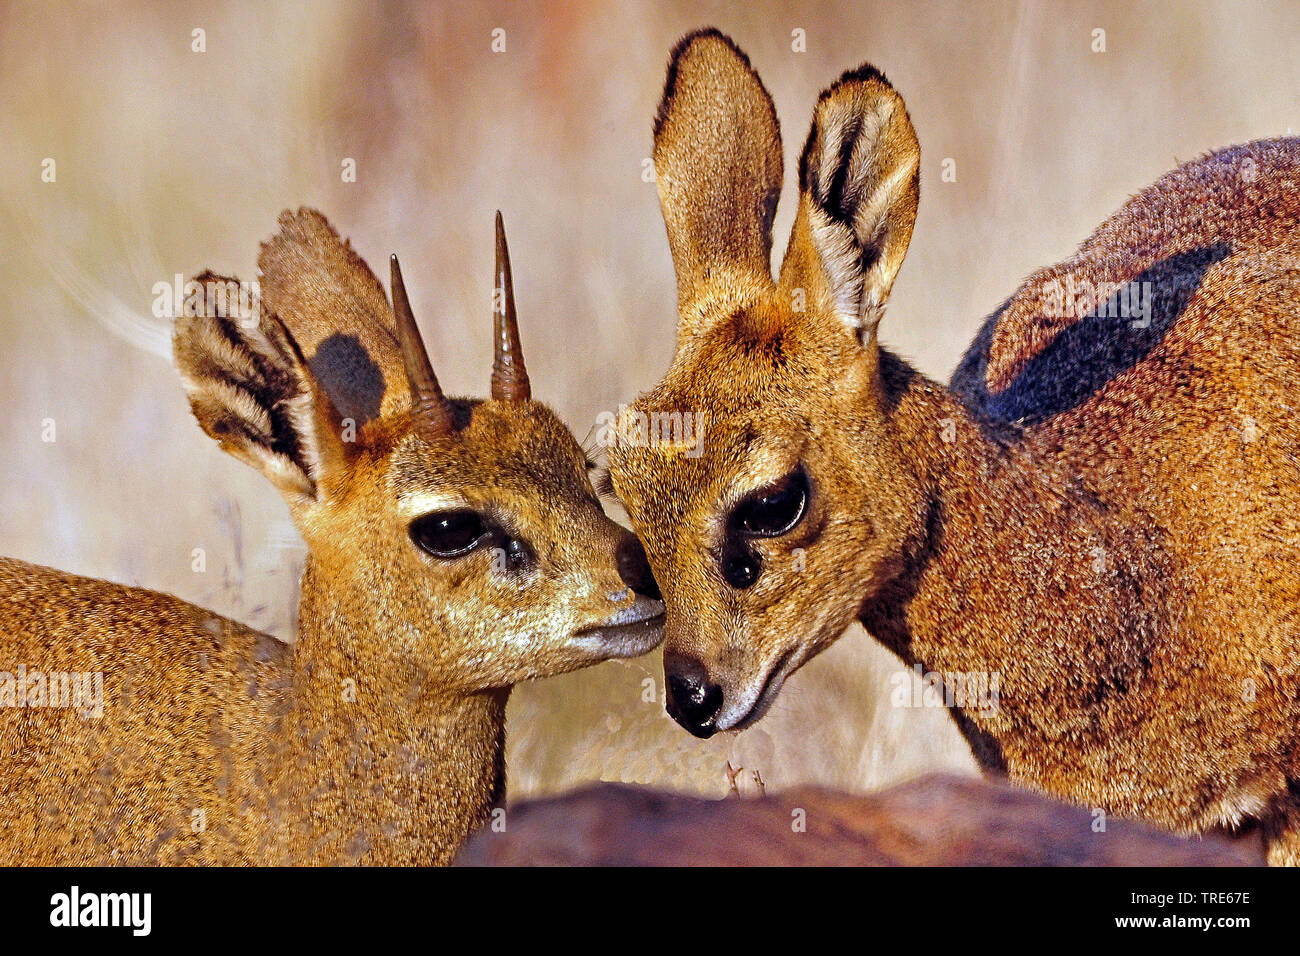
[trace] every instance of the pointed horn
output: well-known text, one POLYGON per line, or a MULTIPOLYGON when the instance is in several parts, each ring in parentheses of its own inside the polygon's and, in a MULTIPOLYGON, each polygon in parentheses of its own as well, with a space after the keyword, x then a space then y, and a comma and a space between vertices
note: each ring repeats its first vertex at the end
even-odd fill
POLYGON ((522 353, 517 323, 510 263, 502 216, 499 210, 496 214, 496 242, 494 304, 494 336, 495 350, 491 383, 491 395, 494 400, 527 401, 531 398, 531 388, 522 353))
POLYGON ((439 385, 413 315, 404 285, 397 256, 393 254, 390 259, 391 267, 391 289, 399 343, 411 395, 411 414, 419 429, 430 436, 444 435, 452 430, 452 410, 439 385))

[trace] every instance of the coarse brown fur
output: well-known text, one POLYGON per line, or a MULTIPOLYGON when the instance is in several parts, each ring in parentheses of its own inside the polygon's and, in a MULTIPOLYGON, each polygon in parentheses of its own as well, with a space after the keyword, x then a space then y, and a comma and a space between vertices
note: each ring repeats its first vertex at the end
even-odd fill
POLYGON ((261 470, 281 491, 308 546, 296 643, 290 646, 164 594, 87 579, 9 559, 0 560, 0 806, 0 864, 169 863, 446 863, 504 797, 504 711, 511 684, 649 650, 658 641, 658 602, 633 593, 624 580, 631 536, 604 516, 589 480, 587 458, 554 413, 533 400, 453 401, 455 428, 441 435, 416 427, 392 310, 376 278, 319 213, 305 210, 281 216, 282 232, 263 248, 260 309, 253 317, 195 307, 177 320, 173 347, 196 418, 227 452, 261 470), (480 547, 458 558, 436 558, 416 547, 407 528, 418 515, 464 507, 490 516, 531 549, 531 558, 513 565, 500 549, 480 547), (10 701, 18 671, 102 673, 102 713, 51 706, 29 686, 10 701))
POLYGON ((998 675, 997 706, 954 711, 980 761, 1020 782, 1108 812, 1142 817, 1182 832, 1258 824, 1277 863, 1300 863, 1300 517, 1300 421, 1300 140, 1271 140, 1228 149, 1180 167, 1128 202, 1065 263, 1035 274, 990 319, 948 387, 928 380, 877 344, 875 330, 909 239, 919 194, 919 148, 902 99, 874 68, 851 71, 820 97, 800 168, 801 202, 779 280, 771 280, 769 198, 780 186, 780 137, 772 112, 751 107, 767 93, 741 53, 716 31, 701 31, 678 44, 656 130, 655 161, 679 286, 679 347, 669 372, 632 410, 694 410, 709 415, 700 453, 627 442, 611 448, 611 477, 665 589, 667 669, 697 667, 722 693, 718 714, 695 732, 744 727, 761 717, 786 678, 857 619, 905 661, 937 673, 998 675), (811 487, 802 516, 787 534, 750 541, 763 569, 751 587, 732 587, 718 568, 733 507, 790 474, 801 465, 811 487), (730 216, 761 228, 714 229, 730 216))

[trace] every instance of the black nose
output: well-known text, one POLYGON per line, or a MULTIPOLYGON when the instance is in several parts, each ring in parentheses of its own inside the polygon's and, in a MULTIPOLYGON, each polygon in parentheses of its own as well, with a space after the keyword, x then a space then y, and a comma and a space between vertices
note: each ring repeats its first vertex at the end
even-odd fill
POLYGON ((716 732, 715 722, 723 704, 723 692, 720 686, 710 682, 704 666, 695 658, 670 652, 665 654, 665 673, 668 691, 667 698, 667 711, 681 726, 697 737, 708 738, 716 732))
POLYGON ((661 601, 661 594, 650 568, 641 542, 629 532, 618 545, 616 557, 618 571, 623 582, 636 593, 646 597, 661 601))

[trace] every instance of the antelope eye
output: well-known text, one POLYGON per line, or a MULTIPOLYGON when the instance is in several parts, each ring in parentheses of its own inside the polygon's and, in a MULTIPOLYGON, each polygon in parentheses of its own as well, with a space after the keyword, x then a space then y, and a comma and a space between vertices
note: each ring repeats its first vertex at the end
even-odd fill
POLYGON ((809 494, 808 481, 803 471, 800 467, 774 485, 753 494, 741 502, 732 513, 730 520, 732 527, 741 534, 752 537, 775 537, 787 533, 799 522, 805 511, 809 494))
POLYGON ((412 521, 409 530, 413 542, 424 551, 437 558, 454 558, 465 554, 474 549, 489 533, 489 528, 476 512, 469 510, 431 512, 412 521))

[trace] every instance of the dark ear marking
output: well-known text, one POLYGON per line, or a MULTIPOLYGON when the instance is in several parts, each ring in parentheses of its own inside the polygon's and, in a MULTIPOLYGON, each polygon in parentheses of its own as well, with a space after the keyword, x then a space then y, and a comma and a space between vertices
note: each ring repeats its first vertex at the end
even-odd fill
POLYGON ((258 261, 263 302, 293 334, 340 413, 361 423, 405 408, 409 401, 394 317, 382 285, 349 240, 342 238, 321 212, 305 207, 279 215, 279 231, 261 245, 258 261), (341 344, 339 335, 349 336, 355 341, 341 344))
POLYGON ((314 374, 334 401, 341 416, 362 423, 379 417, 385 388, 384 373, 357 335, 337 332, 322 340, 309 364, 314 374))
MULTIPOLYGON (((852 82, 861 82, 876 81, 891 90, 893 89, 885 74, 870 64, 864 64, 846 71, 832 84, 819 94, 817 107, 835 95, 842 86, 852 82)), ((820 189, 815 180, 815 173, 810 168, 810 153, 812 152, 816 131, 815 125, 805 142, 799 161, 799 178, 800 188, 812 194, 820 194, 820 189)), ((852 137, 846 137, 845 142, 841 144, 840 161, 837 165, 837 169, 846 169, 854 140, 861 132, 860 118, 852 137)), ((814 116, 818 113, 815 107, 814 116)))
MULTIPOLYGON (((286 496, 315 497, 318 489, 326 443, 335 438, 322 433, 336 413, 323 395, 319 395, 298 345, 288 330, 255 299, 253 315, 234 317, 223 298, 216 298, 205 314, 180 316, 176 321, 172 348, 195 416, 202 428, 227 451, 265 474, 286 496)), ((238 284, 238 280, 205 271, 194 279, 204 289, 215 283, 238 284)))
POLYGON ((911 238, 919 197, 919 146, 903 101, 881 71, 868 64, 846 72, 819 96, 799 164, 800 187, 807 210, 807 241, 815 251, 809 264, 805 244, 794 244, 793 273, 824 275, 836 311, 861 340, 874 332, 911 238))
POLYGON ((837 221, 847 223, 851 218, 851 213, 845 203, 845 189, 853 150, 862 127, 861 117, 853 117, 846 126, 839 148, 836 166, 832 169, 829 187, 823 194, 813 193, 821 204, 837 221))

